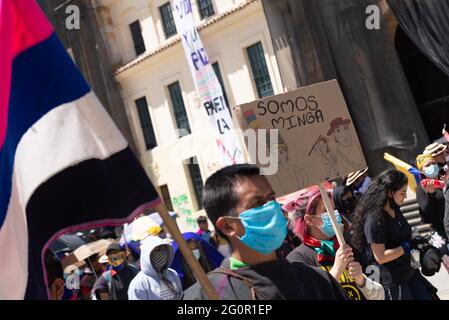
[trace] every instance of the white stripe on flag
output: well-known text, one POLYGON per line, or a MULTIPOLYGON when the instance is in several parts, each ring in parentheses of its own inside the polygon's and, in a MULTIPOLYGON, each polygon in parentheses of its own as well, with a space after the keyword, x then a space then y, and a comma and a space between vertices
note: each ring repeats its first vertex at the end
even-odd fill
POLYGON ((0 260, 0 299, 23 299, 26 290, 28 270, 28 236, 25 211, 28 201, 37 188, 53 176, 74 165, 90 159, 105 159, 127 147, 127 143, 94 93, 91 91, 83 97, 70 103, 54 108, 33 125, 24 135, 20 141, 15 154, 12 187, 10 201, 4 223, 0 230, 0 251, 2 256, 0 260))

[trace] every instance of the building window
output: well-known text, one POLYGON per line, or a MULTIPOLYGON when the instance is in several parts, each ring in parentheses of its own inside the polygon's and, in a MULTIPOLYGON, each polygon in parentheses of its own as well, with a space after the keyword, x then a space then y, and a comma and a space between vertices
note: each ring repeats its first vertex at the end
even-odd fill
POLYGON ((167 39, 174 35, 177 33, 176 26, 174 21, 170 3, 168 2, 159 8, 161 16, 164 32, 167 39))
MULTIPOLYGON (((225 88, 224 83, 220 69, 218 62, 216 62, 212 64, 213 69, 216 75, 221 86, 225 101, 228 108, 230 110, 230 107, 227 95, 225 88)), ((230 111, 231 117, 232 115, 232 113, 230 111)))
POLYGON ((272 85, 267 66, 262 45, 261 42, 259 42, 247 48, 247 52, 251 67, 254 81, 256 86, 259 98, 270 96, 274 94, 272 85))
POLYGON ((162 198, 166 207, 168 211, 174 211, 173 209, 173 205, 172 205, 170 193, 167 185, 162 185, 160 187, 162 198))
POLYGON ((197 0, 199 11, 201 19, 205 19, 215 14, 214 11, 213 5, 211 0, 197 0))
POLYGON ((151 119, 149 112, 147 101, 145 97, 144 97, 135 101, 138 113, 143 134, 147 150, 151 150, 157 146, 157 144, 153 127, 151 119))
POLYGON ((132 36, 132 40, 133 38, 135 52, 137 56, 145 52, 146 50, 144 40, 142 34, 141 26, 139 20, 136 21, 129 25, 132 36))
POLYGON ((201 210, 203 208, 202 201, 203 181, 198 163, 197 158, 193 157, 188 160, 189 162, 187 165, 190 177, 190 181, 191 181, 194 188, 194 190, 196 198, 198 205, 198 210, 201 210))
POLYGON ((168 86, 168 89, 173 109, 177 127, 177 129, 186 130, 190 135, 191 131, 185 107, 179 82, 176 82, 168 86))

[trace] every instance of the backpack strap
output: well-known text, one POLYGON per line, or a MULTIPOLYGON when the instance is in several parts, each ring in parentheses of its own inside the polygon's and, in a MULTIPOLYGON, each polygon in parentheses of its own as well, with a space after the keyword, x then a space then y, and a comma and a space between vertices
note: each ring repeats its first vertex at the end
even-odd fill
POLYGON ((252 300, 258 300, 257 296, 260 296, 267 300, 271 299, 257 289, 253 282, 249 279, 229 269, 222 266, 219 267, 219 268, 215 270, 210 272, 209 274, 223 274, 227 276, 229 278, 231 277, 239 280, 248 287, 250 288, 251 292, 252 300))

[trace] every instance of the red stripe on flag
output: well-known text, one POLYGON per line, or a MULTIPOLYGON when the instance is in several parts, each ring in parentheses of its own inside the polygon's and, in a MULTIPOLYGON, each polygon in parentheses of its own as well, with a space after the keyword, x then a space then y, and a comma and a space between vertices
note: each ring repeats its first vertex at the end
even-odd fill
POLYGON ((5 140, 7 125, 9 98, 11 87, 12 64, 15 57, 22 52, 43 41, 49 37, 53 32, 53 28, 37 4, 34 0, 0 0, 0 43, 2 44, 0 52, 0 148, 2 148, 5 140))

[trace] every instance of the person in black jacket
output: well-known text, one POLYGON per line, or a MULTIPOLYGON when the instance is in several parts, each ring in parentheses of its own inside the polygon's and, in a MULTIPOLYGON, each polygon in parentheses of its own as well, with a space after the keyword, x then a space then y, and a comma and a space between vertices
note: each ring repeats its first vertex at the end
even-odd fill
MULTIPOLYGON (((221 266, 207 275, 220 299, 225 300, 258 299, 319 300, 345 300, 345 294, 335 279, 326 272, 317 268, 313 268, 300 263, 291 263, 284 259, 278 259, 276 251, 282 244, 287 234, 287 222, 273 190, 265 176, 260 175, 260 171, 257 166, 246 164, 227 166, 218 171, 207 179, 203 192, 203 201, 204 207, 217 232, 228 240, 231 246, 232 254, 229 259, 225 259, 221 266)), ((200 284, 196 283, 185 292, 184 300, 208 299, 200 284)))

